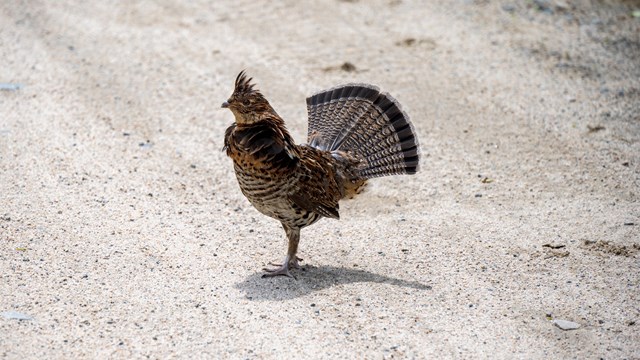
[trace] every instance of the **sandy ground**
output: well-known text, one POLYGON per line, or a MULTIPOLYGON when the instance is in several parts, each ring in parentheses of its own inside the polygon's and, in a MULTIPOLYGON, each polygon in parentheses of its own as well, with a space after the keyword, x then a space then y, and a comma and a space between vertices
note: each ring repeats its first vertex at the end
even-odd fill
POLYGON ((0 356, 7 358, 399 358, 640 358, 640 30, 638 1, 350 1, 282 2, 228 1, 53 2, 15 0, 0 4, 0 83, 19 84, 21 88, 0 90, 0 356), (395 96, 411 116, 419 134, 424 156, 422 170, 417 176, 377 179, 362 197, 341 204, 341 221, 324 220, 302 232, 301 253, 305 266, 296 279, 261 279, 261 267, 284 256, 286 240, 278 223, 257 213, 239 191, 230 161, 221 151, 224 131, 233 116, 218 106, 229 96, 236 74, 245 67, 301 143, 306 133, 305 96, 346 81, 374 83, 395 96), (576 322, 581 328, 565 332, 553 324, 558 319, 576 322))

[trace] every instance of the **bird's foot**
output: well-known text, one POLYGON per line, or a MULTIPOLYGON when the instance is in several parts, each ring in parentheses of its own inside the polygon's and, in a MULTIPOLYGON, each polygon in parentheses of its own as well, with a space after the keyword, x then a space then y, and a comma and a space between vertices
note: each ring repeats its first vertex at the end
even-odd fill
POLYGON ((266 272, 261 276, 264 277, 285 276, 296 279, 289 271, 289 269, 301 269, 300 263, 298 262, 304 260, 300 258, 296 257, 290 261, 285 260, 285 262, 281 264, 269 263, 269 265, 276 266, 276 268, 262 268, 266 272))
POLYGON ((264 268, 262 269, 266 272, 261 276, 264 278, 268 277, 283 276, 284 276, 288 277, 296 279, 295 278, 289 271, 289 266, 283 265, 279 266, 281 267, 273 268, 264 268))

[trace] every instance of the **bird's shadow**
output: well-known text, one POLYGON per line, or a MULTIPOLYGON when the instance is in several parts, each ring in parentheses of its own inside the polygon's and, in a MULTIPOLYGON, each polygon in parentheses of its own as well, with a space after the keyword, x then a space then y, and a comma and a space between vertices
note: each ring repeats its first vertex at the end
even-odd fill
POLYGON ((272 278, 262 278, 263 272, 258 272, 250 275, 243 281, 236 284, 236 288, 243 292, 247 299, 259 301, 270 300, 283 300, 292 299, 331 287, 351 283, 380 283, 420 290, 430 290, 431 286, 414 281, 408 281, 377 274, 364 270, 330 266, 306 266, 294 272, 296 279, 281 276, 272 278))

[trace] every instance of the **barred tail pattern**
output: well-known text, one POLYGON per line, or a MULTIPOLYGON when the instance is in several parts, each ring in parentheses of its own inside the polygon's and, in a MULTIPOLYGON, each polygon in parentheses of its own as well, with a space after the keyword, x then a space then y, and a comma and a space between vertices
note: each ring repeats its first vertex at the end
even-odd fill
POLYGON ((307 107, 309 120, 308 133, 308 145, 324 150, 337 152, 344 151, 360 160, 357 172, 358 176, 364 179, 397 174, 415 174, 419 166, 419 146, 415 132, 407 114, 401 110, 399 103, 387 93, 381 93, 377 87, 365 84, 348 84, 324 91, 307 98, 307 107))

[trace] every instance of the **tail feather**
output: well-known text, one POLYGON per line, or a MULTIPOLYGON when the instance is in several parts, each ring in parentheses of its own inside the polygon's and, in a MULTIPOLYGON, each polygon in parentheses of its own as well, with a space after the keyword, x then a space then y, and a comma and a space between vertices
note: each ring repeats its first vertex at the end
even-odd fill
POLYGON ((419 167, 419 146, 415 132, 407 114, 402 111, 398 102, 387 93, 381 93, 377 87, 363 84, 349 84, 327 90, 307 98, 307 106, 309 118, 308 140, 310 145, 328 151, 344 151, 351 154, 361 161, 357 171, 358 176, 363 179, 396 174, 415 174, 419 167))

